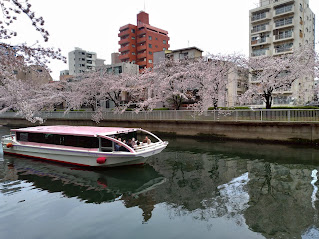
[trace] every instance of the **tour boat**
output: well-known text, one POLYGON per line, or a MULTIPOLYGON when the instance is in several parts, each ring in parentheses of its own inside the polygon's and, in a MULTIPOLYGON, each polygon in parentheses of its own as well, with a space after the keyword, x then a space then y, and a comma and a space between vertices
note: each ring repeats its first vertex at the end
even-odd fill
POLYGON ((4 154, 10 154, 76 165, 81 166, 92 166, 109 167, 131 165, 144 164, 148 157, 159 153, 166 148, 168 142, 162 140, 151 132, 138 128, 97 127, 77 126, 39 126, 17 129, 12 129, 10 135, 3 136, 1 140, 4 154))

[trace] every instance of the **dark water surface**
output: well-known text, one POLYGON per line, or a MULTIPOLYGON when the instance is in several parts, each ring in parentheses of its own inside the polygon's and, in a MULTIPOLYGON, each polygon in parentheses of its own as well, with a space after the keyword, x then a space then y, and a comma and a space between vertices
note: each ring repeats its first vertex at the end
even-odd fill
MULTIPOLYGON (((319 150, 314 148, 234 142, 212 142, 208 140, 179 139, 167 139, 171 143, 164 152, 149 159, 145 166, 98 170, 89 170, 0 154, 0 239, 9 239, 106 238, 264 238, 319 238, 318 208, 319 210, 317 181, 319 166, 319 150)), ((9 133, 8 128, 0 127, 0 135, 9 133)))

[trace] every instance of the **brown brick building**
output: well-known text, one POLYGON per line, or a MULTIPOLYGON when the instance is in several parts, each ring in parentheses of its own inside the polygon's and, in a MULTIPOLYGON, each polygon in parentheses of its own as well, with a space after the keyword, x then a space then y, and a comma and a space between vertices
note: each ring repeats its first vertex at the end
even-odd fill
POLYGON ((146 68, 153 67, 153 53, 165 50, 169 48, 168 40, 169 42, 168 32, 164 30, 149 25, 149 14, 143 11, 141 11, 137 16, 137 26, 130 24, 120 27, 118 36, 120 37, 119 46, 120 44, 120 50, 119 48, 120 55, 119 57, 122 62, 131 62, 139 65, 140 70, 146 68))

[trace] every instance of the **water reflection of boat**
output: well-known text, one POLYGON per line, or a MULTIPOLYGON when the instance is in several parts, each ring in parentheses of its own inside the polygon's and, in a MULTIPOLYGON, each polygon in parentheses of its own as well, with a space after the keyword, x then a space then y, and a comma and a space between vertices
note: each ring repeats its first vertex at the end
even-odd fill
POLYGON ((76 197, 89 203, 100 203, 112 201, 124 195, 133 196, 146 192, 165 181, 164 177, 155 171, 153 167, 147 165, 129 168, 118 168, 99 171, 86 170, 64 166, 41 162, 41 161, 19 159, 7 156, 7 164, 4 177, 8 180, 21 180, 32 183, 35 187, 50 192, 60 192, 67 197, 76 197))

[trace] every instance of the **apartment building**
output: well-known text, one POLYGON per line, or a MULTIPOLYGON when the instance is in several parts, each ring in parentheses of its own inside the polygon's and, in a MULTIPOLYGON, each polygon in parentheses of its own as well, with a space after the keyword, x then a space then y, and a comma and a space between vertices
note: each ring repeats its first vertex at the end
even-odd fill
POLYGON ((154 59, 153 57, 154 64, 156 64, 166 59, 183 60, 190 59, 194 59, 202 57, 203 50, 200 49, 196 47, 189 47, 180 49, 172 50, 165 50, 157 52, 154 52, 154 59))
POLYGON ((153 53, 160 51, 167 50, 169 47, 168 40, 169 42, 168 32, 159 28, 154 27, 149 24, 149 14, 143 11, 141 11, 137 16, 137 25, 128 24, 124 26, 120 27, 118 36, 120 37, 119 46, 120 44, 120 50, 119 48, 120 55, 119 57, 122 62, 131 62, 138 65, 140 70, 147 68, 153 67, 153 53))
MULTIPOLYGON (((315 16, 309 6, 309 0, 260 0, 257 8, 250 10, 249 25, 250 23, 250 32, 249 53, 251 57, 268 56, 279 56, 282 54, 292 53, 297 48, 307 44, 315 44, 315 16)), ((281 97, 274 98, 274 104, 282 105, 293 104, 303 104, 311 99, 311 95, 310 90, 313 86, 313 79, 309 79, 309 76, 294 82, 292 86, 284 91, 281 97), (305 94, 301 95, 300 92, 305 92, 300 88, 303 87, 307 90, 309 90, 309 94, 305 94)), ((249 82, 254 83, 252 77, 249 82)))
POLYGON ((85 50, 76 47, 74 51, 69 52, 68 56, 69 66, 69 75, 71 75, 76 76, 76 75, 91 71, 96 69, 97 66, 100 66, 104 64, 104 60, 100 59, 97 58, 97 54, 94 52, 85 51, 85 50))

